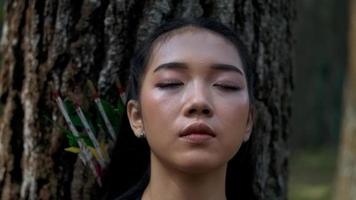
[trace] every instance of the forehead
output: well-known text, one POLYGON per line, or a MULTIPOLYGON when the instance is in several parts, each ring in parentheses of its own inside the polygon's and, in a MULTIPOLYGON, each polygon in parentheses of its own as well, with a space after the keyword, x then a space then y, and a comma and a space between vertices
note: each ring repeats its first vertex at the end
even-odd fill
POLYGON ((222 36, 209 30, 195 27, 185 27, 163 35, 162 37, 158 38, 153 47, 148 65, 176 61, 187 61, 207 63, 214 62, 241 66, 240 58, 237 50, 233 43, 222 36))

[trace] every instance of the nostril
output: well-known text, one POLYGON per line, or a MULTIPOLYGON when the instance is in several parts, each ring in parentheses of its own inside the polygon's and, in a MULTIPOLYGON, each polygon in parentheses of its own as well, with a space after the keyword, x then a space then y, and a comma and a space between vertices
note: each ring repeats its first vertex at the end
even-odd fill
POLYGON ((197 114, 210 115, 211 112, 210 109, 206 108, 202 109, 191 108, 188 112, 190 114, 197 114))
POLYGON ((206 115, 210 114, 210 110, 208 109, 204 109, 203 112, 203 114, 207 114, 206 115))
POLYGON ((196 113, 197 110, 194 108, 189 110, 189 114, 193 114, 196 113))

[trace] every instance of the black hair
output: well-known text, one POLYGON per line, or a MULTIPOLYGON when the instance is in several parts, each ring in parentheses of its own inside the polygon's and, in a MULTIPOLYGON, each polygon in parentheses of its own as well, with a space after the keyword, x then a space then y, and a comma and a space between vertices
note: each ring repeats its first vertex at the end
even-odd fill
MULTIPOLYGON (((171 33, 186 27, 201 28, 217 34, 233 44, 240 56, 246 77, 250 103, 250 108, 254 108, 253 85, 253 66, 246 48, 236 32, 219 22, 204 18, 197 18, 195 19, 178 19, 164 23, 155 30, 137 49, 131 61, 130 74, 127 86, 127 94, 128 100, 139 100, 142 81, 146 68, 152 52, 156 44, 164 39, 169 38, 171 33)), ((109 169, 109 177, 106 183, 110 190, 115 190, 110 196, 120 195, 130 188, 132 189, 126 194, 130 195, 135 193, 135 191, 144 190, 149 179, 149 147, 146 140, 139 140, 135 138, 130 128, 127 117, 125 117, 121 133, 118 137, 118 141, 113 153, 113 159, 109 169)), ((236 155, 229 161, 226 178, 226 194, 228 199, 252 199, 252 181, 253 175, 250 154, 250 142, 246 142, 241 147, 236 155)))

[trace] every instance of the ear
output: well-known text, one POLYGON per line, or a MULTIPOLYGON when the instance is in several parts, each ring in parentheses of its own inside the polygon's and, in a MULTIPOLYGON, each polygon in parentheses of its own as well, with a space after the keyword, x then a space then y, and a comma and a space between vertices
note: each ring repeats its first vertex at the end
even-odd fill
POLYGON ((254 107, 251 107, 250 109, 248 118, 244 137, 244 142, 247 142, 249 139, 251 135, 255 119, 255 111, 254 107))
POLYGON ((137 100, 130 100, 129 101, 127 104, 127 114, 130 124, 131 128, 133 131, 136 137, 142 137, 142 134, 144 130, 143 127, 143 123, 140 106, 137 100))

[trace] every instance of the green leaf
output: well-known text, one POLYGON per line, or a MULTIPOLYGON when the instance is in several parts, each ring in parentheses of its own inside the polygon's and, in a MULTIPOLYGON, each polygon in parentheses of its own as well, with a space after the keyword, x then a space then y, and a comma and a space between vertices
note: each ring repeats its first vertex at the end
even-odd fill
POLYGON ((123 113, 124 113, 125 110, 125 106, 121 99, 120 98, 116 109, 118 111, 116 112, 123 113))
POLYGON ((76 154, 80 153, 80 148, 76 147, 67 147, 69 148, 65 148, 64 150, 72 153, 76 153, 76 154))
POLYGON ((92 142, 89 137, 90 136, 85 135, 81 135, 80 137, 79 135, 79 139, 81 139, 87 146, 94 147, 93 143, 92 142))
POLYGON ((45 119, 54 124, 55 127, 60 128, 58 129, 62 132, 61 133, 65 134, 66 138, 67 136, 69 146, 78 147, 77 139, 71 131, 60 125, 49 118, 50 117, 44 116, 45 119))
POLYGON ((63 102, 66 109, 69 115, 72 115, 76 113, 75 108, 75 107, 72 101, 71 101, 67 98, 65 98, 63 102))
POLYGON ((114 108, 110 103, 103 99, 101 99, 101 102, 103 106, 104 110, 108 116, 109 117, 115 115, 116 115, 114 108))
POLYGON ((69 147, 70 146, 77 147, 79 146, 77 140, 77 139, 70 131, 66 131, 65 133, 68 140, 69 147))
POLYGON ((104 100, 101 100, 104 110, 110 122, 115 130, 115 131, 117 134, 119 129, 118 124, 119 120, 120 122, 121 116, 120 112, 115 109, 114 108, 111 104, 104 100))
POLYGON ((122 100, 120 96, 117 103, 117 107, 120 107, 124 108, 125 106, 124 102, 122 100))
POLYGON ((73 116, 70 116, 72 122, 74 126, 79 127, 84 127, 79 117, 80 116, 75 115, 71 115, 73 116))
POLYGON ((79 127, 84 127, 79 117, 76 112, 74 104, 69 100, 67 99, 65 99, 64 102, 65 107, 70 118, 74 126, 79 127))

